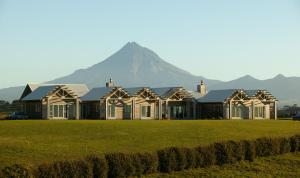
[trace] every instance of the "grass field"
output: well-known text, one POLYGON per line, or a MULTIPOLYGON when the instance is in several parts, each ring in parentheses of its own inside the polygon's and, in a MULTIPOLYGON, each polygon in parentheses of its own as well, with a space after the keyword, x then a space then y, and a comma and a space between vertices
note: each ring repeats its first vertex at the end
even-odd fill
POLYGON ((233 177, 231 178, 237 177, 242 178, 240 177, 263 178, 283 177, 281 178, 290 177, 295 178, 300 176, 300 153, 291 153, 287 154, 273 157, 260 158, 250 163, 246 161, 243 161, 233 165, 226 165, 221 167, 217 166, 206 168, 186 170, 179 172, 175 172, 167 174, 155 174, 142 177, 144 178, 180 178, 185 177, 194 178, 205 177, 224 178, 233 177))
POLYGON ((0 121, 0 167, 14 163, 26 163, 33 164, 56 160, 81 158, 81 157, 92 154, 101 154, 105 152, 136 152, 151 151, 170 146, 185 146, 190 147, 222 140, 231 140, 250 139, 265 136, 286 136, 300 133, 300 122, 290 121, 236 121, 232 120, 216 121, 43 121, 0 121))

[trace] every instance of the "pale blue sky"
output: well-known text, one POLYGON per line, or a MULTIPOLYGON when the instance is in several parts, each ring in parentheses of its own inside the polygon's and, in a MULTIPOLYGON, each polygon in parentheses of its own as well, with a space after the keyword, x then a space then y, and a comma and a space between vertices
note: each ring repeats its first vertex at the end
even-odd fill
POLYGON ((141 45, 150 48, 167 61, 192 73, 214 79, 229 80, 248 74, 260 79, 272 78, 279 73, 289 76, 300 76, 300 0, 294 0, 194 0, 143 0, 112 0, 106 1, 46 0, 0 0, 0 59, 1 63, 0 78, 0 88, 9 86, 22 85, 28 82, 42 82, 72 73, 76 69, 87 67, 103 60, 119 49, 129 41, 135 41, 141 45))

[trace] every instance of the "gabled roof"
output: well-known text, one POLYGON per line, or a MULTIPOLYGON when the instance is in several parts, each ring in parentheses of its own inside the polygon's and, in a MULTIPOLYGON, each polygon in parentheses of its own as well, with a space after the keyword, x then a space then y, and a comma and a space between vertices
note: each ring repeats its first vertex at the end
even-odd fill
POLYGON ((183 87, 162 87, 160 88, 151 88, 152 91, 159 96, 159 97, 164 98, 168 97, 170 92, 175 89, 179 89, 183 87))
POLYGON ((229 89, 225 90, 213 90, 209 91, 206 95, 199 99, 198 98, 198 102, 203 103, 223 103, 226 99, 230 97, 237 91, 239 90, 237 89, 229 89))
POLYGON ((79 97, 87 93, 88 91, 88 89, 86 85, 82 84, 43 84, 39 86, 30 84, 28 85, 32 90, 33 88, 33 91, 22 99, 23 101, 27 101, 40 100, 42 99, 53 92, 57 89, 61 87, 61 88, 71 92, 74 95, 78 97, 79 97), (35 89, 36 86, 37 88, 35 89))
POLYGON ((24 101, 41 100, 46 96, 55 90, 58 86, 57 85, 54 85, 50 86, 43 86, 39 87, 22 99, 24 101))
POLYGON ((256 97, 258 93, 262 92, 263 93, 268 97, 271 99, 276 100, 276 99, 269 91, 262 89, 257 89, 253 90, 245 90, 246 94, 250 97, 256 97))
POLYGON ((131 96, 135 95, 140 91, 145 88, 149 88, 147 87, 134 87, 132 88, 124 88, 125 91, 131 96))
POLYGON ((81 97, 81 100, 84 101, 97 101, 99 100, 106 95, 113 91, 116 87, 97 87, 99 88, 94 88, 88 92, 88 93, 81 97))

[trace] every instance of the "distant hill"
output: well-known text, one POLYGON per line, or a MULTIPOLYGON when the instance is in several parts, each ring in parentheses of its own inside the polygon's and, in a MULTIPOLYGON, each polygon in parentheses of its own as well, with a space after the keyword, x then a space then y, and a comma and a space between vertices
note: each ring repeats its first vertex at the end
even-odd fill
POLYGON ((235 88, 256 89, 266 89, 270 91, 276 98, 280 100, 280 104, 282 105, 289 104, 300 104, 300 77, 286 77, 281 74, 280 74, 275 77, 270 79, 264 80, 262 80, 256 79, 248 75, 245 76, 228 82, 222 82, 211 87, 213 88, 210 89, 224 89, 235 88))
MULTIPOLYGON (((238 79, 227 82, 223 82, 218 80, 211 80, 201 76, 196 76, 169 63, 160 58, 156 53, 134 42, 128 43, 127 44, 111 56, 103 61, 88 68, 78 70, 67 76, 62 77, 46 82, 47 83, 85 83, 90 88, 99 86, 103 86, 108 79, 111 78, 119 85, 126 87, 143 86, 159 87, 170 86, 183 86, 190 90, 195 90, 197 84, 200 80, 204 80, 210 90, 215 89, 242 88, 249 89, 268 89, 276 97, 281 100, 281 104, 300 104, 300 77, 286 77, 282 75, 279 75, 274 78, 266 80, 259 80, 247 75, 238 79)), ((0 89, 0 100, 12 101, 14 99, 18 99, 24 87, 13 87, 11 88, 0 89)))

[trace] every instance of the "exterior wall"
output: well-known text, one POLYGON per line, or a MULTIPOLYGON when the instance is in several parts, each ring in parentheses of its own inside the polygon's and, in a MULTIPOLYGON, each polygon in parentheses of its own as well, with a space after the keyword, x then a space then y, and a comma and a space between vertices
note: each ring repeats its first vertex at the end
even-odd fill
POLYGON ((163 115, 165 118, 166 119, 192 119, 194 118, 193 113, 193 105, 192 101, 168 101, 167 104, 168 102, 167 107, 165 102, 164 106, 162 107, 166 108, 163 110, 163 115), (178 112, 179 107, 180 108, 182 109, 181 113, 180 111, 178 112), (175 111, 176 109, 177 111, 175 111))
POLYGON ((81 118, 84 119, 100 119, 100 101, 93 101, 91 102, 82 103, 81 105, 81 118))
POLYGON ((226 107, 229 107, 225 105, 225 108, 223 104, 224 103, 198 103, 197 108, 198 112, 197 113, 199 114, 198 118, 203 119, 215 119, 224 118, 228 117, 229 113, 229 108, 226 107))
POLYGON ((146 100, 142 98, 137 98, 135 102, 136 103, 135 108, 135 115, 134 119, 156 119, 156 112, 158 105, 157 107, 156 101, 148 100, 146 100), (145 106, 150 106, 150 117, 142 117, 142 107, 145 106))
POLYGON ((26 115, 27 115, 29 119, 43 119, 43 107, 41 101, 27 101, 25 102, 24 103, 24 111, 26 115))

